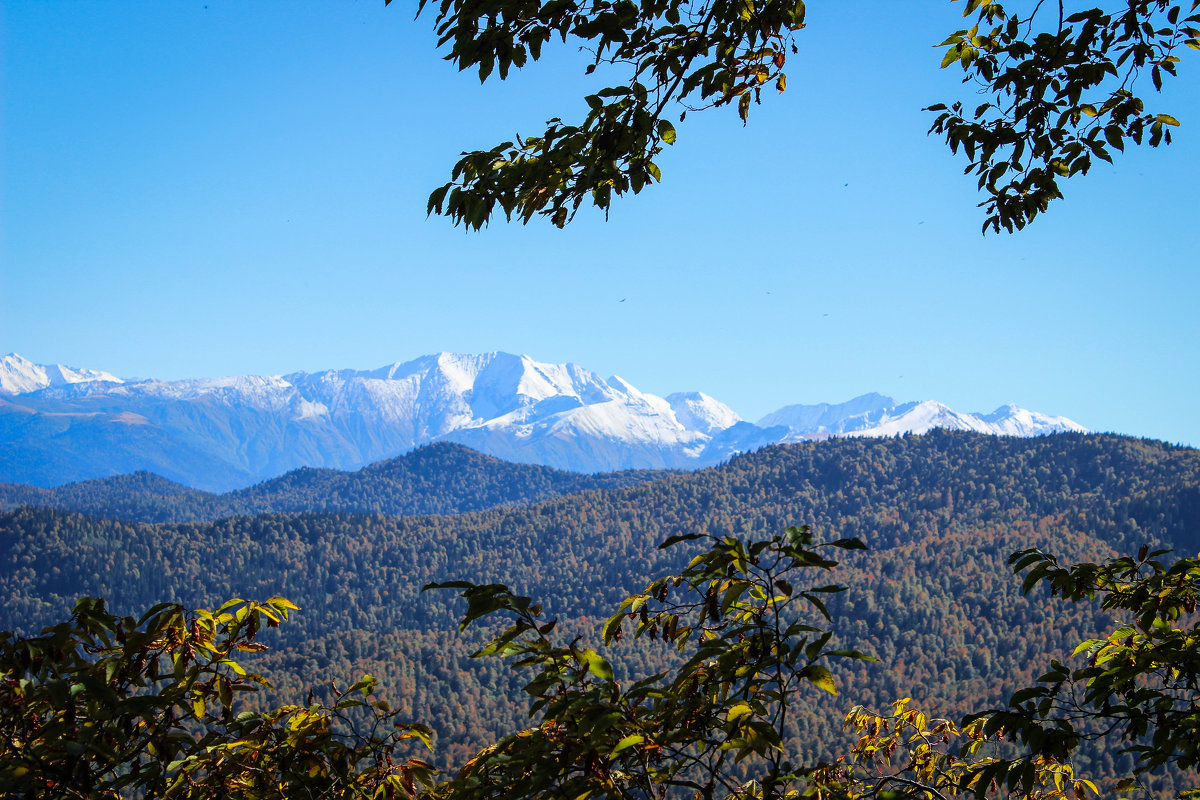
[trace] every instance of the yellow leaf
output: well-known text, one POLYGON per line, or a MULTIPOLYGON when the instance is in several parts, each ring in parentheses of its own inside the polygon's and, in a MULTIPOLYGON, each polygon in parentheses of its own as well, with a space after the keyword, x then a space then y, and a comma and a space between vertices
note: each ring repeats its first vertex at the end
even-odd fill
POLYGON ((834 680, 832 675, 828 669, 819 665, 811 665, 802 670, 802 675, 817 687, 834 695, 838 694, 834 680))
POLYGON ((742 703, 733 706, 728 710, 726 718, 728 722, 733 722, 743 717, 752 715, 753 711, 749 705, 742 703))

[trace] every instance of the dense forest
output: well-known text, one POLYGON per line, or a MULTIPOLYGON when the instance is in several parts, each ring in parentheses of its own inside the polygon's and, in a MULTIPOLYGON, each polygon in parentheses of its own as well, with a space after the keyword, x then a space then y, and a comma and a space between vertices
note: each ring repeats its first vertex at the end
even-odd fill
MULTIPOLYGON (((1041 590, 1026 598, 1004 562, 1012 551, 1038 545, 1069 560, 1094 560, 1156 542, 1193 555, 1200 545, 1200 451, 1116 436, 1067 434, 1031 440, 936 432, 890 439, 847 439, 765 448, 716 468, 685 474, 613 476, 607 489, 582 476, 576 494, 536 470, 507 490, 492 461, 458 448, 433 449, 420 478, 407 478, 405 508, 423 509, 422 492, 459 486, 456 502, 495 506, 468 513, 403 516, 349 513, 269 513, 206 522, 146 524, 25 506, 0 515, 0 628, 31 632, 66 615, 79 595, 103 596, 123 614, 169 599, 192 606, 216 604, 229 597, 287 596, 303 610, 271 637, 272 649, 252 662, 288 694, 369 672, 381 678, 386 698, 437 731, 439 762, 458 762, 474 748, 523 722, 513 701, 522 682, 502 664, 468 659, 481 633, 458 634, 460 608, 449 593, 420 593, 422 584, 453 578, 506 583, 545 602, 550 615, 563 618, 563 635, 586 634, 623 596, 687 560, 689 548, 656 549, 665 537, 694 531, 766 535, 795 524, 811 524, 820 538, 861 537, 872 549, 847 560, 833 577, 850 587, 830 604, 842 644, 870 651, 881 660, 841 668, 841 697, 817 698, 792 722, 794 741, 811 758, 839 750, 840 717, 853 702, 879 707, 908 694, 935 712, 951 714, 995 704, 1042 673, 1050 660, 1111 623, 1093 608, 1051 600, 1041 590), (455 472, 464 460, 482 472, 455 472)), ((381 506, 401 496, 394 469, 381 465, 350 475, 312 471, 293 472, 261 497, 290 497, 291 508, 309 508, 336 485, 339 498, 376 498, 381 506)), ((627 676, 653 672, 673 657, 664 649, 644 641, 612 647, 612 660, 627 676)), ((178 517, 211 515, 211 497, 174 493, 178 517)), ((1110 753, 1085 754, 1082 767, 1102 775, 1115 772, 1110 753)), ((1157 778, 1165 792, 1175 777, 1157 778)))

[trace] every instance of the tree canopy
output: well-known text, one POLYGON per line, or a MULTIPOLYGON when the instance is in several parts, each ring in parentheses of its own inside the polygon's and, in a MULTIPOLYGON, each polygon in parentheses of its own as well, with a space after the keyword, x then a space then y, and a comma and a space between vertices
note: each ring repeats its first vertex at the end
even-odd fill
POLYGON ((258 713, 241 710, 240 698, 263 681, 230 658, 240 651, 262 649, 255 639, 260 626, 283 623, 294 605, 278 597, 261 604, 235 600, 212 612, 159 604, 137 620, 110 615, 99 600, 81 599, 71 619, 32 638, 0 635, 0 793, 44 797, 422 798, 426 800, 563 800, 659 798, 743 800, 990 797, 1029 800, 1080 800, 1101 793, 1096 784, 1076 772, 1071 758, 1087 735, 1115 736, 1135 755, 1135 770, 1108 790, 1123 794, 1137 790, 1139 773, 1165 764, 1196 773, 1200 621, 1195 620, 1200 560, 1163 564, 1160 551, 1065 567, 1037 549, 1013 554, 1028 591, 1041 582, 1072 601, 1098 597, 1106 608, 1132 613, 1135 620, 1076 648, 1085 664, 1073 670, 1057 662, 1036 684, 1013 693, 1007 708, 968 716, 962 723, 928 717, 904 697, 885 715, 855 706, 845 721, 859 736, 848 754, 816 764, 786 739, 787 721, 807 703, 806 694, 839 693, 836 662, 873 657, 835 644, 828 599, 846 588, 826 581, 838 563, 832 554, 866 548, 858 538, 817 543, 806 526, 766 540, 692 533, 671 538, 662 547, 698 540, 707 545, 680 573, 659 577, 621 602, 602 627, 602 641, 655 640, 679 653, 669 669, 626 684, 603 653, 564 636, 536 602, 501 585, 454 581, 425 587, 459 589, 468 604, 460 627, 498 615, 507 621, 474 657, 504 659, 528 675, 529 726, 500 738, 441 780, 422 759, 399 760, 398 748, 409 738, 429 743, 429 729, 400 720, 388 704, 369 698, 376 681, 368 676, 326 704, 309 701, 258 713))
POLYGON ((280 625, 296 607, 279 596, 262 603, 232 600, 216 609, 188 612, 177 604, 157 604, 137 620, 108 613, 102 600, 81 598, 70 619, 28 639, 0 631, 0 796, 71 800, 98 798, 196 798, 233 797, 260 800, 308 797, 341 798, 414 796, 418 784, 432 782, 430 765, 416 757, 400 763, 391 756, 404 739, 431 740, 424 726, 398 723, 390 706, 370 697, 376 681, 368 677, 335 694, 328 704, 315 701, 311 691, 305 704, 289 704, 258 713, 245 708, 246 697, 268 683, 233 660, 240 653, 266 649, 256 638, 261 628, 280 625))
MULTIPOLYGON (((544 131, 464 154, 454 167, 451 180, 431 193, 427 208, 471 229, 480 229, 498 212, 526 223, 540 214, 562 228, 586 201, 607 212, 615 195, 637 193, 662 177, 655 158, 677 139, 675 123, 698 111, 729 106, 746 122, 752 106, 787 88, 787 63, 805 26, 805 0, 419 0, 418 13, 433 5, 440 45, 450 48, 445 57, 463 70, 477 70, 482 82, 538 60, 554 40, 590 52, 587 75, 600 68, 623 79, 583 98, 588 109, 579 120, 550 119, 544 131)), ((984 196, 984 231, 1020 230, 1061 195, 1060 180, 1089 172, 1093 158, 1108 161, 1128 144, 1169 145, 1176 117, 1149 109, 1143 96, 1147 74, 1155 91, 1176 71, 1183 48, 1200 49, 1198 0, 1130 0, 1068 13, 1064 1, 1013 3, 1014 10, 992 0, 961 0, 970 25, 943 40, 941 68, 961 67, 964 83, 979 96, 978 104, 957 99, 928 106, 935 115, 930 132, 941 135, 954 153, 963 152, 984 196)))

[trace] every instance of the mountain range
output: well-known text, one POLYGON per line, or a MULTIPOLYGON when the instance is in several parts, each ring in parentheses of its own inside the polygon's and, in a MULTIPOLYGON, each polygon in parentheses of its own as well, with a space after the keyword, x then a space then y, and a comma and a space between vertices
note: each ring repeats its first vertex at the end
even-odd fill
POLYGON ((366 371, 343 369, 312 373, 175 380, 124 380, 104 371, 36 364, 14 353, 0 358, 0 481, 45 487, 145 470, 201 490, 230 491, 306 466, 350 471, 436 441, 456 442, 506 460, 586 473, 630 469, 692 469, 723 462, 733 455, 770 444, 847 436, 885 436, 943 428, 1002 435, 1031 436, 1085 429, 1073 421, 1006 405, 989 414, 961 413, 935 401, 901 403, 880 394, 868 394, 840 404, 788 405, 752 424, 726 405, 702 392, 681 392, 662 397, 641 391, 617 376, 606 378, 574 364, 545 364, 526 356, 497 352, 482 354, 439 353, 366 371))

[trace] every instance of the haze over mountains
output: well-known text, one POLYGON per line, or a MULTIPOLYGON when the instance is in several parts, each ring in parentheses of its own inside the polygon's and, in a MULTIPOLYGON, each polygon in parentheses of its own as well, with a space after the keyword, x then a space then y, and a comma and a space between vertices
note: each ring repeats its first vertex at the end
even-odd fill
POLYGON ((21 506, 49 507, 107 518, 149 523, 217 520, 229 516, 311 512, 401 515, 454 514, 529 503, 589 491, 613 490, 679 474, 660 470, 632 470, 587 475, 541 466, 506 462, 454 443, 437 442, 352 472, 318 468, 301 468, 247 488, 218 495, 191 488, 145 471, 67 484, 53 489, 0 482, 0 511, 21 506))
POLYGON ((959 413, 936 401, 898 403, 890 397, 870 393, 841 404, 790 405, 751 424, 718 400, 699 392, 681 392, 661 397, 641 391, 619 377, 606 378, 574 364, 550 364, 495 351, 487 354, 436 354, 367 371, 345 369, 277 376, 245 376, 164 381, 151 379, 123 380, 103 371, 36 364, 13 353, 0 359, 0 481, 46 486, 145 470, 200 489, 226 492, 306 466, 351 470, 437 441, 456 442, 500 458, 585 473, 625 469, 705 467, 768 444, 843 436, 881 436, 943 428, 1004 435, 1029 436, 1085 429, 1073 421, 1006 405, 989 414, 959 413))

